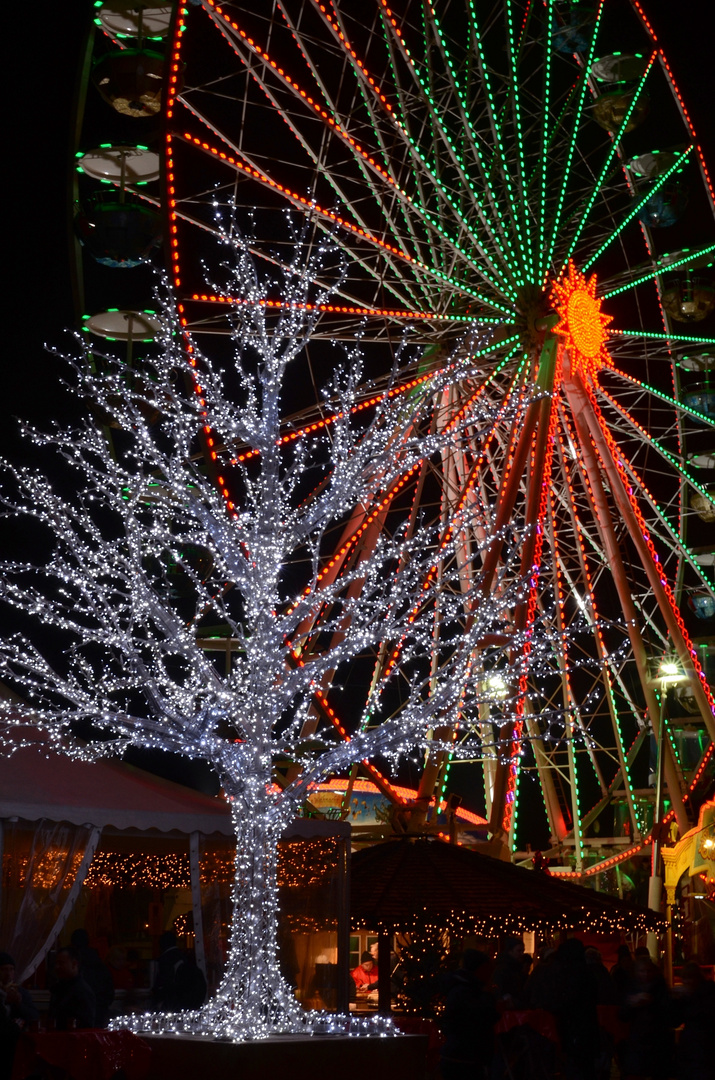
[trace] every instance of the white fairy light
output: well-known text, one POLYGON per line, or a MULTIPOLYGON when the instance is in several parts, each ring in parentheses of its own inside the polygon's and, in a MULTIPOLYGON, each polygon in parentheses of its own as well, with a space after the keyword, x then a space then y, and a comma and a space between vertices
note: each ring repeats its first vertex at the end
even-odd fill
MULTIPOLYGON (((396 761, 421 745, 469 758, 478 727, 462 721, 490 700, 505 715, 516 692, 496 674, 487 690, 473 668, 477 652, 484 675, 524 642, 516 633, 503 645, 482 645, 490 636, 497 641, 529 587, 512 566, 523 540, 512 527, 499 534, 465 501, 452 531, 399 514, 389 493, 462 434, 460 428, 434 433, 424 421, 432 403, 455 379, 476 378, 487 339, 465 339, 435 375, 406 396, 381 393, 370 412, 355 412, 362 360, 357 344, 324 389, 324 409, 335 418, 308 438, 286 439, 280 416, 288 372, 305 348, 315 321, 304 305, 325 303, 331 293, 311 284, 326 277, 324 249, 305 262, 300 245, 281 286, 285 307, 270 313, 257 303, 267 294, 244 245, 234 243, 237 267, 228 293, 240 297, 230 373, 184 349, 168 303, 163 308, 168 325, 159 349, 131 374, 117 358, 89 356, 73 364, 76 393, 121 429, 111 454, 102 430, 88 422, 78 430, 26 431, 36 447, 59 454, 75 493, 67 497, 40 472, 5 462, 1 502, 4 518, 30 517, 52 549, 46 560, 3 562, 2 600, 12 608, 35 617, 56 636, 50 651, 20 633, 0 645, 0 674, 28 704, 0 703, 0 749, 9 754, 30 739, 22 731, 29 723, 48 732, 48 747, 88 761, 122 753, 127 747, 158 748, 211 763, 230 802, 237 845, 228 959, 217 994, 199 1011, 121 1018, 113 1023, 139 1031, 195 1032, 231 1039, 261 1038, 276 1032, 341 1030, 350 1034, 389 1034, 390 1022, 303 1012, 281 975, 277 957, 276 842, 316 783, 378 753, 396 761), (358 659, 381 654, 384 665, 348 735, 329 717, 323 686, 339 683, 358 659), (336 573, 327 572, 330 530, 343 529, 356 507, 373 508, 383 505, 387 527, 368 543, 360 535, 336 573), (502 538, 511 552, 486 595, 480 584, 481 552, 502 538), (207 648, 217 625, 231 652, 230 671, 207 648), (282 787, 274 784, 276 760, 291 762, 293 778, 282 787), (426 741, 435 728, 459 731, 459 743, 426 741), (88 743, 75 738, 78 722, 95 733, 88 743), (469 529, 470 543, 457 557, 461 535, 469 529)), ((493 407, 481 399, 463 416, 473 443, 494 424, 493 407)))

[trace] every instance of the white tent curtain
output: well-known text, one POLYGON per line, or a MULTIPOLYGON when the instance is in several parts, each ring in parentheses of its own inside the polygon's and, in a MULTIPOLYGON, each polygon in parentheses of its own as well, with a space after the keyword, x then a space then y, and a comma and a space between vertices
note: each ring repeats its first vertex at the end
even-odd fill
POLYGON ((203 928, 200 865, 200 833, 192 832, 190 838, 190 870, 194 933, 194 946, 196 963, 205 976, 207 976, 207 968, 203 928))
POLYGON ((59 936, 74 906, 90 865, 102 830, 89 824, 78 826, 43 819, 32 823, 15 820, 1 822, 3 863, 2 886, 0 893, 0 948, 10 953, 15 961, 18 982, 22 983, 35 972, 59 936))

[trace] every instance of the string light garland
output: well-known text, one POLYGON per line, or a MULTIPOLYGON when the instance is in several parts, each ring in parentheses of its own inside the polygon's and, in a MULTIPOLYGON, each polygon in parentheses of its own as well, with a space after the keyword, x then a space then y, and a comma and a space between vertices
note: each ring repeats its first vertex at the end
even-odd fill
MULTIPOLYGON (((191 888, 190 863, 188 854, 171 853, 159 855, 105 851, 95 854, 84 881, 84 887, 89 889, 101 887, 174 889, 182 890, 191 888)), ((277 850, 277 888, 304 890, 318 886, 337 869, 340 860, 339 841, 329 837, 296 842, 280 841, 277 850)), ((232 882, 235 851, 231 846, 225 849, 202 853, 199 864, 201 885, 232 882)), ((59 868, 67 853, 60 851, 53 857, 50 851, 35 871, 32 882, 33 887, 48 887, 55 882, 59 868)), ((68 885, 73 879, 82 857, 75 857, 76 865, 67 876, 68 885)))

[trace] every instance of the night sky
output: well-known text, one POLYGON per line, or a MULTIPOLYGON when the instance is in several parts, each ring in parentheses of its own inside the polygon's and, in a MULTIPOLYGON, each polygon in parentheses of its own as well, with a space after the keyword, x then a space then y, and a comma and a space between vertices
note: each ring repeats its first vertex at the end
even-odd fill
MULTIPOLYGON (((44 354, 44 343, 60 343, 63 328, 72 325, 74 316, 69 279, 69 198, 67 192, 68 158, 71 153, 72 110, 82 40, 94 6, 87 0, 62 4, 48 1, 33 6, 33 18, 43 15, 30 30, 24 5, 14 6, 17 47, 8 47, 10 74, 6 89, 11 135, 5 145, 5 169, 9 174, 11 195, 5 199, 4 213, 11 249, 6 254, 6 317, 10 339, 3 363, 4 368, 0 446, 8 446, 10 416, 19 415, 40 419, 57 414, 56 364, 44 354)), ((645 6, 669 58, 713 172, 715 164, 715 90, 712 83, 715 64, 715 9, 711 0, 646 0, 645 6)))
MULTIPOLYGON (((45 0, 38 5, 14 5, 12 32, 7 33, 5 104, 12 131, 5 145, 5 170, 9 175, 10 195, 5 198, 4 215, 10 243, 6 255, 5 316, 6 322, 0 426, 0 451, 15 456, 22 453, 12 417, 20 415, 42 424, 68 413, 68 405, 57 385, 57 362, 44 351, 45 343, 61 345, 64 329, 73 325, 74 315, 69 273, 71 233, 68 181, 71 169, 73 109, 82 44, 94 5, 88 0, 61 3, 45 0)), ((646 0, 645 6, 674 71, 712 170, 715 165, 715 94, 712 87, 715 62, 715 17, 713 0, 646 0)))

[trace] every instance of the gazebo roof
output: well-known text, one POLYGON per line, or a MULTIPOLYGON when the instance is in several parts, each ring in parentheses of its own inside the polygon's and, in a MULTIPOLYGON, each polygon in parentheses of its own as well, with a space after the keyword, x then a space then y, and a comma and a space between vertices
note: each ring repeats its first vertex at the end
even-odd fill
POLYGON ((655 928, 662 926, 662 918, 653 912, 629 906, 616 899, 580 886, 558 880, 547 873, 518 867, 461 847, 434 840, 405 838, 381 843, 353 854, 351 868, 351 913, 353 926, 406 931, 426 921, 455 926, 469 924, 473 932, 486 934, 528 930, 548 926, 554 928, 588 928, 598 932, 655 928))

